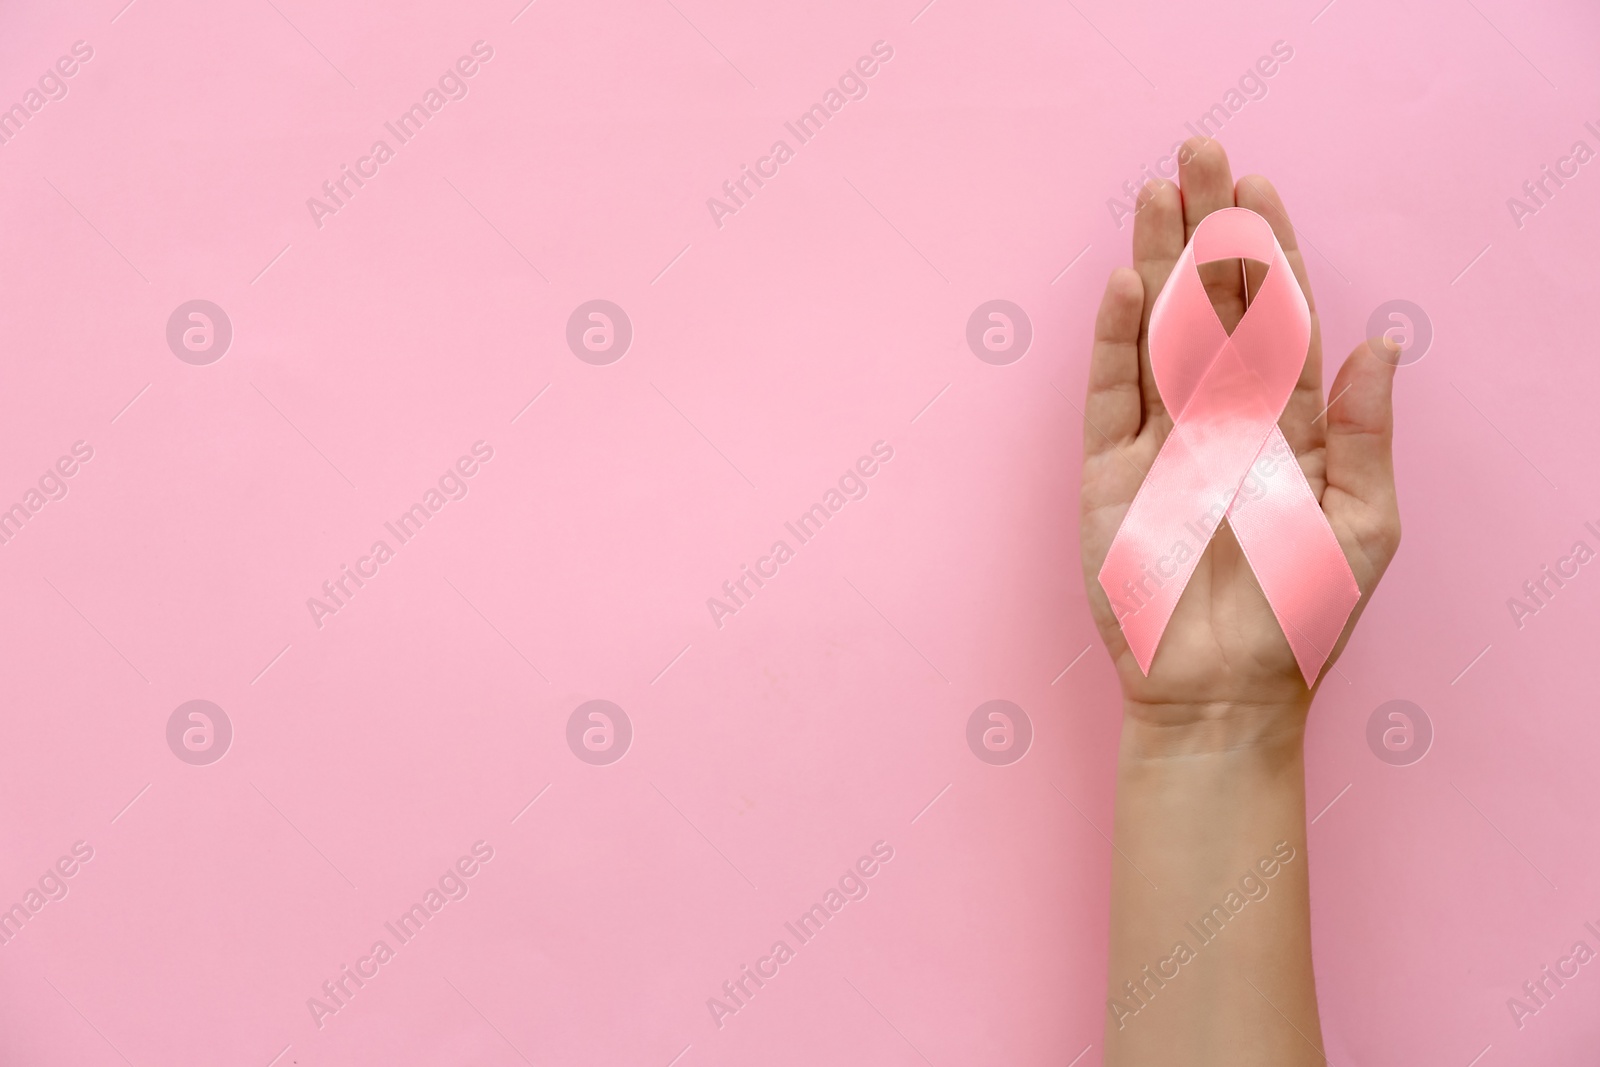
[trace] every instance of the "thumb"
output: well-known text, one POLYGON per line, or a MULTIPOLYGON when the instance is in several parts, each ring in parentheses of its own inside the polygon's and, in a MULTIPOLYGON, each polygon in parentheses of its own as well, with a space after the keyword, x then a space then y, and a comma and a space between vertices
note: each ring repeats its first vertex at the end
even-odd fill
MULTIPOLYGON (((1372 567, 1367 575, 1357 575, 1375 582, 1393 556, 1400 541, 1400 526, 1393 465, 1393 383, 1401 350, 1391 341, 1384 339, 1364 342, 1349 355, 1335 378, 1331 393, 1334 398, 1327 411, 1326 486, 1322 504, 1350 556, 1356 547, 1372 567)), ((1370 589, 1369 581, 1362 580, 1363 587, 1370 589)))

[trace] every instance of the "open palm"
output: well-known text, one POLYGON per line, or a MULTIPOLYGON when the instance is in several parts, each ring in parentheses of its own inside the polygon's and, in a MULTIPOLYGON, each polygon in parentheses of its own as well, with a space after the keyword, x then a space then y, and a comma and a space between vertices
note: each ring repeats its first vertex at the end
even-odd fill
MULTIPOLYGON (((1216 141, 1195 139, 1180 156, 1179 181, 1147 185, 1133 224, 1133 267, 1113 270, 1097 315, 1086 402, 1080 533, 1086 584, 1097 627, 1115 661, 1130 711, 1162 724, 1235 715, 1242 709, 1308 708, 1311 696, 1284 635, 1227 522, 1219 527, 1175 609, 1146 677, 1135 661, 1097 577, 1113 538, 1173 424, 1152 377, 1147 337, 1151 308, 1196 226, 1211 211, 1234 206, 1251 209, 1269 221, 1311 309, 1310 345, 1304 368, 1278 423, 1346 556, 1363 594, 1323 672, 1330 669, 1399 544, 1400 528, 1391 454, 1394 356, 1377 343, 1363 343, 1346 359, 1333 384, 1331 404, 1324 400, 1319 320, 1295 234, 1278 194, 1264 178, 1249 175, 1234 184, 1225 152, 1216 141)), ((1262 262, 1233 260, 1200 265, 1199 272, 1219 318, 1229 333, 1238 325, 1267 268, 1262 262)))

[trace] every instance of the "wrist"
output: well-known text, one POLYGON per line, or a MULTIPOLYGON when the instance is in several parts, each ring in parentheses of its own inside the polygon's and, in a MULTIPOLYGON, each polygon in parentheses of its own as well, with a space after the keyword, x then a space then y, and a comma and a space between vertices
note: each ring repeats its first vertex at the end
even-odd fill
POLYGON ((1304 709, 1230 704, 1193 709, 1206 714, 1151 718, 1146 706, 1132 707, 1125 714, 1117 764, 1118 826, 1126 817, 1137 823, 1188 827, 1207 854, 1233 856, 1234 846, 1254 848, 1278 839, 1304 840, 1304 709))
POLYGON ((1213 701, 1188 703, 1148 702, 1125 698, 1120 753, 1121 760, 1150 761, 1228 754, 1244 757, 1263 755, 1277 761, 1289 756, 1299 758, 1302 748, 1309 701, 1264 702, 1234 701, 1213 701))

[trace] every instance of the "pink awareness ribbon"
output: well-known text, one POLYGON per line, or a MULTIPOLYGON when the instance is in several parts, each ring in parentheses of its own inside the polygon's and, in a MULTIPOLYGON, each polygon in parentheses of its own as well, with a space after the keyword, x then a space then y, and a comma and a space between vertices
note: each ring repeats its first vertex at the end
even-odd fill
POLYGON ((1115 535, 1098 577, 1137 662, 1147 676, 1166 626, 1206 547, 1225 515, 1310 687, 1315 682, 1361 593, 1336 537, 1277 424, 1304 366, 1310 338, 1310 310, 1269 222, 1246 208, 1227 208, 1208 215, 1198 225, 1152 308, 1148 331, 1150 362, 1158 390, 1175 423, 1115 535), (1198 272, 1198 264, 1223 259, 1254 259, 1269 264, 1259 290, 1231 336, 1218 319, 1198 272))

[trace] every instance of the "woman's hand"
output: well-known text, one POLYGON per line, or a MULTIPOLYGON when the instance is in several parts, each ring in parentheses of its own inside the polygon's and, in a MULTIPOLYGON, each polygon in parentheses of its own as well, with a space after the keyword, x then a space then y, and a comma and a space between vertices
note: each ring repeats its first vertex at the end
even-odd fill
MULTIPOLYGON (((1399 544, 1400 528, 1391 455, 1393 354, 1377 341, 1361 344, 1349 355, 1333 383, 1331 403, 1323 399, 1320 323, 1294 232, 1278 194, 1264 178, 1249 175, 1234 184, 1225 152, 1216 141, 1193 139, 1180 155, 1180 186, 1164 181, 1143 190, 1132 234, 1133 267, 1113 270, 1098 312, 1087 394, 1080 533, 1086 583, 1095 621, 1119 671, 1128 716, 1171 738, 1170 726, 1186 727, 1184 743, 1231 747, 1287 728, 1298 733, 1312 697, 1286 640, 1233 533, 1224 522, 1205 551, 1165 631, 1147 677, 1137 665, 1097 576, 1128 507, 1173 425, 1152 377, 1147 335, 1152 306, 1197 224, 1211 211, 1238 205, 1268 219, 1311 309, 1311 342, 1302 373, 1278 423, 1349 562, 1363 594, 1323 672, 1329 671, 1399 544)), ((1267 267, 1251 260, 1205 263, 1198 268, 1219 318, 1230 333, 1239 322, 1267 267)))

